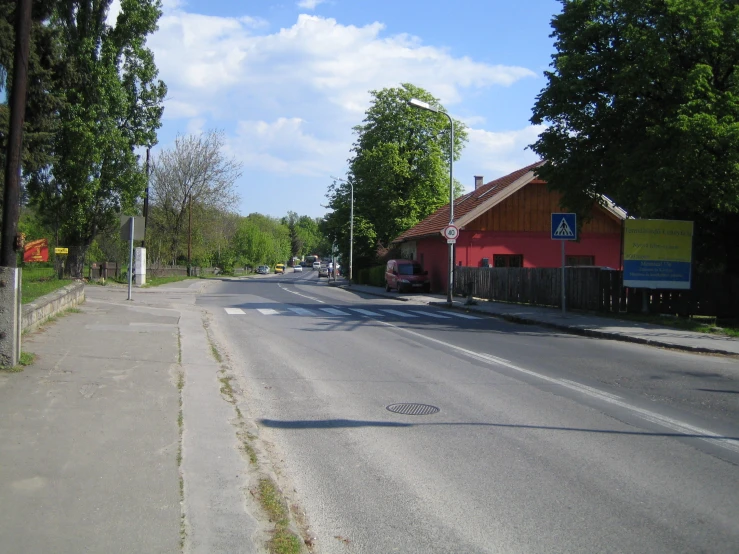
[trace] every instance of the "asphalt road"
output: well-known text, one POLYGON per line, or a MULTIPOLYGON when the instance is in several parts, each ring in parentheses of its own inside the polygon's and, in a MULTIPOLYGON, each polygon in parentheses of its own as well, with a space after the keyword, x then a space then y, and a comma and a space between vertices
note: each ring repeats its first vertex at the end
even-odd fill
POLYGON ((271 454, 283 486, 302 509, 320 552, 738 552, 739 544, 739 363, 732 359, 679 353, 637 345, 572 336, 547 330, 405 302, 359 296, 318 279, 316 271, 213 284, 197 303, 213 314, 215 331, 226 344, 243 385, 250 418, 258 423, 261 439, 271 454), (421 412, 415 416, 390 410, 421 412))

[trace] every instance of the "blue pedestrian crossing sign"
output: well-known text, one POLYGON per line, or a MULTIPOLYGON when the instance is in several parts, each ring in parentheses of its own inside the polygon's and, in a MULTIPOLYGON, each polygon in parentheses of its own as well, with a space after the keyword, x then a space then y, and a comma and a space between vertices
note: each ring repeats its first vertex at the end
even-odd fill
POLYGON ((556 240, 577 240, 577 234, 576 213, 551 213, 551 239, 556 240))

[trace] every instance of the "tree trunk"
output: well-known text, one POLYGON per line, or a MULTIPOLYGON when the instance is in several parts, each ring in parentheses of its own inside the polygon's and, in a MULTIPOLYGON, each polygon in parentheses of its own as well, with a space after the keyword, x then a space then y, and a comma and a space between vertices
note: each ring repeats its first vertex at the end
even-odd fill
POLYGON ((82 279, 84 276, 84 263, 89 245, 85 245, 81 246, 72 246, 68 247, 68 253, 65 260, 64 267, 64 275, 76 279, 82 279))

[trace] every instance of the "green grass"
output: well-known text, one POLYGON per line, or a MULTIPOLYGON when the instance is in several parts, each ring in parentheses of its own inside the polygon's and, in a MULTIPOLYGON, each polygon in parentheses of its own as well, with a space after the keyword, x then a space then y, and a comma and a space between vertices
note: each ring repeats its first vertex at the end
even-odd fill
POLYGON ((53 292, 73 282, 73 280, 63 279, 62 280, 54 279, 34 281, 28 281, 24 278, 22 282, 22 288, 21 295, 23 304, 29 303, 45 295, 53 292))
POLYGON ((22 372, 25 368, 25 367, 30 365, 35 361, 36 355, 32 353, 22 351, 17 365, 12 367, 4 367, 0 366, 0 371, 8 373, 15 373, 22 372))
POLYGON ((299 537, 292 533, 289 529, 289 524, 288 513, 279 490, 274 482, 270 479, 266 478, 262 478, 259 482, 258 495, 260 503, 270 519, 274 523, 275 528, 272 534, 272 538, 268 543, 269 552, 273 554, 297 554, 301 552, 301 541, 299 537))
MULTIPOLYGON (((165 284, 187 280, 198 279, 198 277, 182 276, 155 277, 149 278, 147 275, 146 283, 141 288, 159 286, 165 284)), ((127 280, 124 282, 127 283, 127 280)))

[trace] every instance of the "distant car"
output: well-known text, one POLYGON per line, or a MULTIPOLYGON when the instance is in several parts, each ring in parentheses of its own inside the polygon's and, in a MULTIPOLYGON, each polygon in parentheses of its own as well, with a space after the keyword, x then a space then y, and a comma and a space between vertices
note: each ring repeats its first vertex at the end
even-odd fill
POLYGON ((294 272, 302 272, 303 269, 302 266, 299 265, 295 265, 293 269, 294 272))
POLYGON ((285 272, 285 265, 281 263, 277 263, 275 267, 275 274, 284 274, 285 272))
POLYGON ((320 266, 318 270, 318 276, 319 278, 323 277, 327 277, 328 279, 329 273, 328 267, 324 266, 320 266))
POLYGON ((258 275, 259 274, 268 274, 270 270, 269 266, 265 265, 261 265, 259 266, 258 266, 256 271, 258 275))
POLYGON ((314 261, 312 266, 313 270, 316 270, 321 268, 321 264, 320 261, 314 261))

